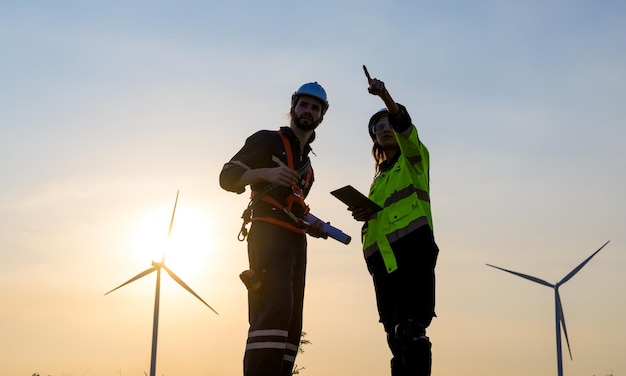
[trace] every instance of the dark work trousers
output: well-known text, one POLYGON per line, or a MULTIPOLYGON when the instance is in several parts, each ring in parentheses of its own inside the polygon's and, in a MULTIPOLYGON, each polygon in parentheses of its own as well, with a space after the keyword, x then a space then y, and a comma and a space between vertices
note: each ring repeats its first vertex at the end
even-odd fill
POLYGON ((248 252, 250 268, 256 272, 262 284, 261 290, 248 293, 249 321, 250 325, 244 358, 244 376, 286 376, 291 375, 298 349, 302 328, 302 320, 307 254, 307 242, 306 235, 293 232, 269 223, 257 221, 252 224, 248 239, 248 252))
POLYGON ((431 345, 427 338, 421 341, 413 341, 407 340, 407 336, 398 335, 397 330, 398 323, 405 329, 407 325, 413 327, 409 330, 419 336, 420 331, 417 327, 422 328, 423 335, 435 315, 435 267, 439 251, 429 226, 423 226, 391 244, 398 266, 397 270, 389 274, 386 269, 380 252, 375 253, 366 259, 368 269, 373 279, 380 320, 387 334, 389 344, 393 357, 391 361, 391 376, 429 376, 431 368, 431 345))

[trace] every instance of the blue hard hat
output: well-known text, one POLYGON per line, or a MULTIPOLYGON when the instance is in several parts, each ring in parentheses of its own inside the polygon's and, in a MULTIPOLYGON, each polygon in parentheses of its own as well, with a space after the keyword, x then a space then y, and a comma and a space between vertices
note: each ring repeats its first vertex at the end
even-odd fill
POLYGON ((320 100, 323 104, 322 115, 326 112, 329 106, 326 93, 322 86, 315 82, 310 82, 302 85, 297 91, 293 93, 292 98, 292 103, 293 105, 297 98, 303 95, 311 96, 320 100))

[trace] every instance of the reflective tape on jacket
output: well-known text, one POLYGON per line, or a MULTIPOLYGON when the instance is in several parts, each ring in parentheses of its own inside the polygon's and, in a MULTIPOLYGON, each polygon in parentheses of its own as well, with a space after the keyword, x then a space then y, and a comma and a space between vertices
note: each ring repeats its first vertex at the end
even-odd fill
MULTIPOLYGON (((397 230, 387 235, 387 242, 391 244, 411 232, 416 230, 422 226, 428 225, 428 221, 426 217, 420 217, 413 222, 408 226, 402 229, 397 230)), ((377 243, 375 243, 370 246, 364 249, 363 251, 366 258, 372 255, 380 250, 377 243)))

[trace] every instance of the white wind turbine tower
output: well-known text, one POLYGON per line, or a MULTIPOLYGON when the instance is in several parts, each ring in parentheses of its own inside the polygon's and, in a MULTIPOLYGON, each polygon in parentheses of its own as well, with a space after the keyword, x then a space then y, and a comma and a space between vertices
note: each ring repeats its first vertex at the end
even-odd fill
MULTIPOLYGON (((163 254, 161 262, 152 261, 152 267, 145 270, 121 285, 104 294, 106 295, 124 286, 149 274, 155 271, 157 272, 155 297, 152 342, 150 372, 150 376, 155 376, 156 366, 156 356, 158 331, 160 292, 160 285, 161 269, 164 269, 175 281, 198 299, 214 312, 219 314, 210 306, 197 294, 181 279, 170 269, 165 264, 165 258, 163 254)), ((168 232, 168 238, 171 233, 174 219, 179 192, 177 192, 176 198, 168 232)))
POLYGON ((562 326, 566 341, 570 357, 572 359, 571 351, 568 338, 563 311, 558 288, 572 278, 577 273, 603 248, 610 242, 608 240, 607 242, 575 268, 556 284, 552 284, 541 279, 528 275, 512 271, 488 264, 486 265, 518 276, 540 284, 546 286, 553 288, 555 293, 555 310, 556 332, 557 369, 558 376, 563 376, 562 359, 561 332, 561 326, 562 326))

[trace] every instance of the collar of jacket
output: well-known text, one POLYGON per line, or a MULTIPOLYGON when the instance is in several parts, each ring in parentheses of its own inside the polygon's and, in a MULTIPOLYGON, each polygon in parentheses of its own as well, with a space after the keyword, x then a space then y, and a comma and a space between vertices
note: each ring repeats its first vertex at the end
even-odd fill
MULTIPOLYGON (((282 126, 284 127, 280 127, 281 132, 289 138, 298 142, 299 142, 299 140, 291 128, 286 126, 282 126)), ((310 145, 315 139, 316 135, 316 134, 314 130, 304 146, 303 151, 303 155, 307 155, 312 149, 310 145)))
POLYGON ((381 163, 380 166, 379 171, 382 172, 389 170, 390 168, 394 166, 397 161, 398 161, 401 154, 401 152, 400 148, 398 148, 396 153, 395 154, 390 160, 386 160, 381 163))

